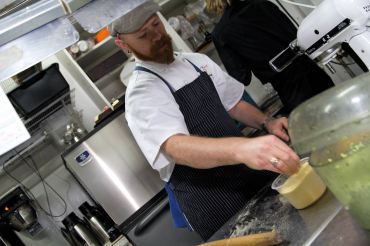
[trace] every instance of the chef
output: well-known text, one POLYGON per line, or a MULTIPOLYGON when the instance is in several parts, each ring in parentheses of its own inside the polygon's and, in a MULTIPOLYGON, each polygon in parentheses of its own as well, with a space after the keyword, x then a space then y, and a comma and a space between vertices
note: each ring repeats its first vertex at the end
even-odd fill
POLYGON ((205 55, 192 53, 174 53, 170 37, 156 13, 159 8, 154 2, 148 1, 112 23, 109 27, 110 33, 115 39, 116 44, 125 51, 134 54, 136 61, 136 66, 126 91, 126 120, 140 148, 153 168, 159 172, 161 178, 168 183, 188 225, 206 240, 229 219, 242 208, 251 197, 278 173, 290 175, 298 170, 299 157, 283 141, 289 141, 286 118, 275 119, 268 117, 251 105, 241 100, 244 89, 243 85, 228 75, 217 65, 205 55), (243 137, 234 120, 258 129, 265 128, 270 135, 254 138, 243 137))

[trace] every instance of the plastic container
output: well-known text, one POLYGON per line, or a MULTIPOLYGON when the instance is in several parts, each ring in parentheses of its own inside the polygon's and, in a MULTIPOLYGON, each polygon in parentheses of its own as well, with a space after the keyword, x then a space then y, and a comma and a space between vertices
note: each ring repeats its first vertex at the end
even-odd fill
POLYGON ((289 177, 285 175, 279 175, 275 180, 272 185, 272 189, 276 190, 282 195, 297 209, 301 209, 305 208, 309 206, 315 202, 325 193, 326 187, 324 183, 311 167, 308 162, 308 158, 306 158, 301 160, 301 167, 299 171, 295 174, 289 177))
POLYGON ((96 43, 99 43, 106 39, 110 35, 107 27, 106 27, 102 29, 96 34, 95 39, 96 43))
POLYGON ((312 98, 301 105, 291 113, 289 120, 289 132, 293 147, 300 155, 310 155, 310 163, 336 197, 364 228, 370 229, 370 128, 370 74, 367 73, 352 80, 343 83, 312 98))

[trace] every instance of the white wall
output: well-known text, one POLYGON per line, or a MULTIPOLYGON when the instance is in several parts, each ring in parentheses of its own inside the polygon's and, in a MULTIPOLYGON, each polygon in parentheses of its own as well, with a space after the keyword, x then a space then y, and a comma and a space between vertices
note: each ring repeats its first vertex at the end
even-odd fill
POLYGON ((83 89, 78 81, 80 78, 73 74, 71 70, 67 67, 65 62, 60 60, 55 54, 42 62, 42 67, 47 67, 53 63, 58 63, 60 71, 70 86, 70 90, 74 89, 74 105, 75 109, 80 113, 82 117, 82 121, 84 125, 88 131, 92 130, 94 125, 94 117, 102 111, 102 106, 100 110, 101 102, 99 105, 96 100, 90 96, 84 88, 83 89))

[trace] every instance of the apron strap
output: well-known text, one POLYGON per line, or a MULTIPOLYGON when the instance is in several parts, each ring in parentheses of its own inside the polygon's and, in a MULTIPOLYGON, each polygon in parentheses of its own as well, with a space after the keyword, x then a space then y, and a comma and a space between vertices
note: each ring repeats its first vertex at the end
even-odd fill
MULTIPOLYGON (((172 94, 175 92, 174 90, 166 80, 161 76, 155 72, 151 70, 141 66, 136 66, 134 70, 137 71, 142 71, 150 73, 156 76, 162 80, 167 86, 170 90, 172 94)), ((203 71, 189 60, 187 59, 186 59, 194 68, 198 73, 202 73, 203 71)))
POLYGON ((140 66, 136 66, 134 70, 138 71, 142 71, 150 73, 156 76, 162 80, 167 86, 170 90, 173 95, 174 91, 173 89, 167 81, 162 77, 158 74, 153 71, 150 70, 144 67, 140 66))
POLYGON ((202 73, 203 71, 189 60, 187 59, 186 59, 195 69, 197 72, 202 73))

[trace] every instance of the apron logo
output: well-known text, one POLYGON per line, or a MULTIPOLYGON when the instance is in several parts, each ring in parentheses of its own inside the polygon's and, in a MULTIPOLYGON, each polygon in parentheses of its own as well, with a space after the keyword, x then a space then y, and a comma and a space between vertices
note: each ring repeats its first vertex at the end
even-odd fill
POLYGON ((204 65, 199 68, 204 72, 205 72, 211 77, 213 77, 212 73, 209 73, 208 70, 208 65, 204 65))

